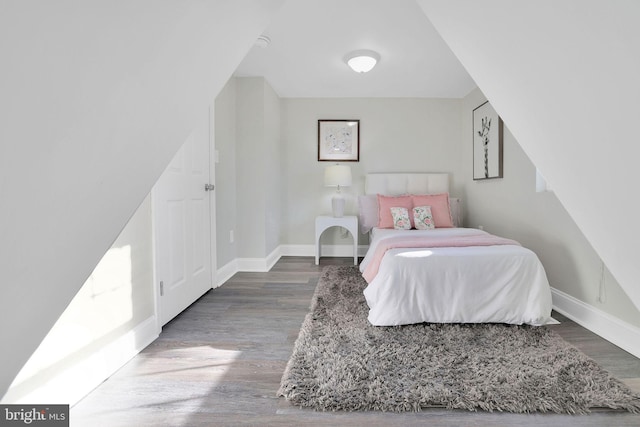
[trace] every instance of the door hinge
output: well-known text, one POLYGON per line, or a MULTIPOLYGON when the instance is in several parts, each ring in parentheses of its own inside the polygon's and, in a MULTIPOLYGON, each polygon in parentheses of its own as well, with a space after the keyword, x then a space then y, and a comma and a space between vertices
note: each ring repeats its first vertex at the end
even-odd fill
POLYGON ((207 184, 209 183, 205 184, 205 191, 213 191, 215 189, 215 185, 213 184, 207 184))
POLYGON ((160 296, 163 296, 164 294, 164 285, 163 281, 160 281, 160 296))

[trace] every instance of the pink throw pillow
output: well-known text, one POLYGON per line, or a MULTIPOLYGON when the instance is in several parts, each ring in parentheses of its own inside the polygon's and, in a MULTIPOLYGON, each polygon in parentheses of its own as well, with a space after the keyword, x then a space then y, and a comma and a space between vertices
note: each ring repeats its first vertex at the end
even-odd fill
MULTIPOLYGON (((378 225, 379 228, 394 228, 393 218, 391 212, 391 207, 404 207, 409 211, 413 208, 412 197, 408 195, 406 196, 386 196, 378 194, 378 214, 379 218, 378 225)), ((411 217, 410 219, 412 229, 414 225, 411 217)))
POLYGON ((449 202, 449 195, 446 193, 439 194, 419 195, 411 195, 413 206, 430 206, 433 219, 436 228, 450 228, 454 226, 451 214, 449 202))

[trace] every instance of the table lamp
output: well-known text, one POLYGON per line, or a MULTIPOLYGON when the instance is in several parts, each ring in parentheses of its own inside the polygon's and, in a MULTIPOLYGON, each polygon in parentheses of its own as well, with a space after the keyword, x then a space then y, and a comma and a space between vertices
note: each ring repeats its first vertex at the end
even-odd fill
POLYGON ((351 170, 349 166, 336 164, 325 168, 324 180, 325 186, 332 187, 337 187, 336 193, 332 199, 332 211, 334 217, 343 217, 344 214, 345 200, 340 191, 341 187, 351 186, 352 182, 351 170))

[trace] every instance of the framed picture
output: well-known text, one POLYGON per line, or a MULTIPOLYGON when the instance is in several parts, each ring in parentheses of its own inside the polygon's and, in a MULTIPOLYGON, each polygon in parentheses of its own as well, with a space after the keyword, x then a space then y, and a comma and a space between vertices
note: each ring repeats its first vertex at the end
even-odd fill
POLYGON ((336 161, 345 162, 352 161, 356 162, 359 161, 359 120, 318 120, 318 161, 336 161))
POLYGON ((479 180, 503 177, 503 123, 501 119, 488 101, 473 110, 473 180, 479 180))

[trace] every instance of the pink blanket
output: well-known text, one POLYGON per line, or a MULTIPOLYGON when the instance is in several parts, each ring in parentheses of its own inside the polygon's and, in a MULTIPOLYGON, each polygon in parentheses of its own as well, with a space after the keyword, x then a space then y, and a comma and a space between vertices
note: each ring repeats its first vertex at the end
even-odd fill
POLYGON ((435 236, 424 236, 414 237, 398 236, 385 239, 380 242, 375 250, 374 256, 363 272, 363 276, 368 283, 374 279, 378 272, 381 261, 388 250, 396 248, 429 248, 483 246, 506 245, 520 245, 517 241, 500 237, 485 233, 479 234, 456 236, 441 237, 435 236))

